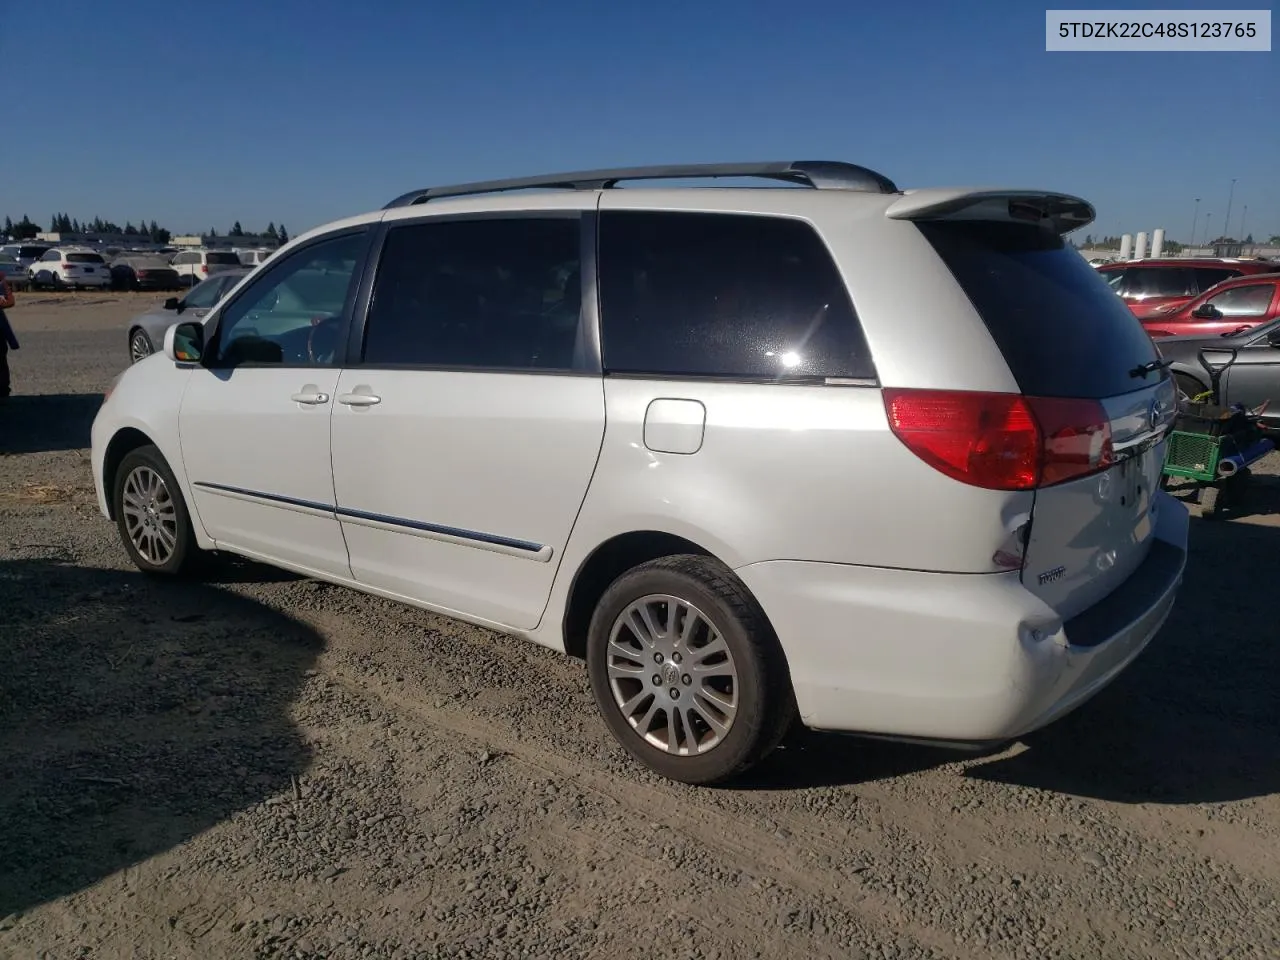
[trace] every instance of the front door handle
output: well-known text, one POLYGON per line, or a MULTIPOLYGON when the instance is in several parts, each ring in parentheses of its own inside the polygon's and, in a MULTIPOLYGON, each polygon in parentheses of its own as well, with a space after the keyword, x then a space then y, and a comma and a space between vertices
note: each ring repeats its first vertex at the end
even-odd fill
POLYGON ((328 394, 322 392, 305 390, 291 395, 291 399, 296 402, 305 404, 314 405, 323 404, 328 402, 329 398, 328 394))
POLYGON ((345 405, 356 407, 361 407, 370 406, 380 403, 381 398, 375 395, 366 393, 346 393, 338 397, 338 401, 345 405))

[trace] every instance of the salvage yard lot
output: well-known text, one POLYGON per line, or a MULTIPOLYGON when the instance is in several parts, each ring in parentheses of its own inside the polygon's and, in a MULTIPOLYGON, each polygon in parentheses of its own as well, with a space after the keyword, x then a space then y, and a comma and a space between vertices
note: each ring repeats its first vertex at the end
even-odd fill
POLYGON ((795 735, 744 784, 704 791, 656 779, 625 759, 597 718, 582 666, 551 652, 405 607, 249 564, 223 564, 214 583, 156 584, 132 570, 111 526, 97 514, 88 467, 88 428, 104 388, 127 361, 124 323, 154 295, 26 295, 9 314, 23 347, 10 355, 15 394, 0 416, 0 957, 510 957, 1274 957, 1280 954, 1280 649, 1272 588, 1280 579, 1280 455, 1265 461, 1240 519, 1217 523, 1194 518, 1188 576, 1170 622, 1134 666, 1091 704, 1025 743, 982 757, 805 733, 795 735))

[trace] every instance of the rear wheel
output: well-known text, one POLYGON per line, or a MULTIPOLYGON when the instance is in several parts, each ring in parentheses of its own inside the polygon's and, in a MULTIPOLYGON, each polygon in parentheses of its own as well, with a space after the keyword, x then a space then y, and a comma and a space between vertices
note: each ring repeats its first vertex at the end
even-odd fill
POLYGON ((724 781, 753 767, 779 743, 796 717, 795 706, 782 649, 757 602, 727 567, 711 558, 681 554, 638 565, 617 579, 600 599, 589 627, 587 654, 589 676, 595 700, 613 736, 634 758, 665 777, 691 784, 707 785, 724 781))
POLYGON ((115 475, 113 487, 113 507, 120 536, 134 564, 146 574, 174 576, 192 573, 198 566, 201 558, 187 508, 176 480, 160 451, 152 444, 131 451, 124 457, 115 475))
POLYGON ((136 329, 130 334, 129 347, 130 359, 131 363, 136 363, 154 353, 154 345, 145 331, 141 329, 136 329))

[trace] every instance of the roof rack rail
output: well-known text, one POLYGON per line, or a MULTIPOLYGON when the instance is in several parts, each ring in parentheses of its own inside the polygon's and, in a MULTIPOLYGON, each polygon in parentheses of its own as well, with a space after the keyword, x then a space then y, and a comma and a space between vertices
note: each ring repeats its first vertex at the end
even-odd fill
POLYGON ((455 197, 532 188, 556 188, 591 190, 610 188, 624 180, 687 179, 729 177, 755 177, 795 183, 821 190, 834 189, 888 194, 901 192, 888 177, 866 167, 840 161, 782 161, 771 162, 711 163, 630 167, 542 175, 423 188, 408 192, 391 201, 383 210, 423 203, 436 198, 455 197))

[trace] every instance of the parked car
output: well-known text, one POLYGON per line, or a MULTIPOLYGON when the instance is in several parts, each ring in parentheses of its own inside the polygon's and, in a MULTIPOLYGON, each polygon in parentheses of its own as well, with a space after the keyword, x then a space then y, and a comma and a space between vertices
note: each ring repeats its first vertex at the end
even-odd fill
POLYGON ((189 290, 183 298, 172 297, 140 314, 129 321, 127 329, 127 340, 131 363, 136 363, 155 352, 157 345, 163 344, 165 331, 178 321, 202 320, 221 297, 251 271, 247 267, 219 272, 189 290))
POLYGON ((183 285, 177 272, 164 258, 145 254, 122 254, 110 262, 111 287, 116 290, 154 290, 167 291, 180 289, 183 285))
POLYGON ((35 262, 28 267, 28 278, 33 289, 92 288, 105 288, 111 284, 110 270, 101 254, 87 248, 67 246, 50 248, 35 262))
POLYGON ((1235 333, 1267 322, 1280 315, 1280 273, 1246 275, 1219 283, 1192 300, 1182 304, 1170 304, 1152 311, 1141 323, 1153 339, 1177 335, 1206 336, 1235 333))
POLYGON ((899 189, 885 176, 852 164, 820 161, 590 171, 408 192, 381 210, 335 222, 294 239, 220 301, 202 323, 179 322, 165 333, 162 356, 128 367, 110 388, 91 429, 92 472, 99 504, 136 567, 152 575, 194 575, 207 550, 225 551, 447 615, 583 657, 598 710, 621 747, 662 775, 699 785, 729 779, 765 757, 795 720, 813 728, 970 746, 1017 739, 1079 707, 1138 657, 1170 612, 1186 561, 1188 509, 1158 488, 1166 434, 1177 412, 1175 384, 1141 325, 1062 236, 1091 222, 1094 208, 1076 196, 1019 190, 899 189), (713 177, 784 179, 787 189, 607 189, 619 181, 713 177), (523 188, 577 186, 539 195, 523 188))
POLYGON ((28 268, 42 257, 52 246, 48 244, 32 243, 9 244, 1 248, 0 251, 19 261, 23 268, 23 273, 25 277, 28 268))
POLYGON ((29 287, 29 282, 25 268, 18 260, 7 254, 0 254, 0 272, 14 291, 24 290, 29 287))
POLYGON ((213 274, 223 270, 237 269, 243 266, 239 256, 230 250, 215 250, 193 249, 179 252, 172 257, 169 264, 178 272, 181 283, 185 286, 193 286, 213 274))
POLYGON ((1175 336, 1160 339, 1156 345, 1164 359, 1171 361, 1170 369, 1178 386, 1180 402, 1184 402, 1210 390, 1210 377, 1198 357, 1202 350, 1206 362, 1215 368, 1224 367, 1219 383, 1220 401, 1224 404, 1242 403, 1252 411, 1271 401, 1263 412, 1262 426, 1271 431, 1280 431, 1280 317, 1233 335, 1175 336))
POLYGON ((1144 320, 1159 308, 1180 306, 1219 283, 1234 277, 1280 270, 1280 265, 1266 261, 1217 258, 1170 258, 1134 260, 1102 265, 1096 268, 1126 303, 1137 317, 1144 320))
POLYGON ((271 257, 274 251, 269 249, 255 249, 253 250, 238 250, 237 254, 242 264, 252 267, 258 266, 271 257))

